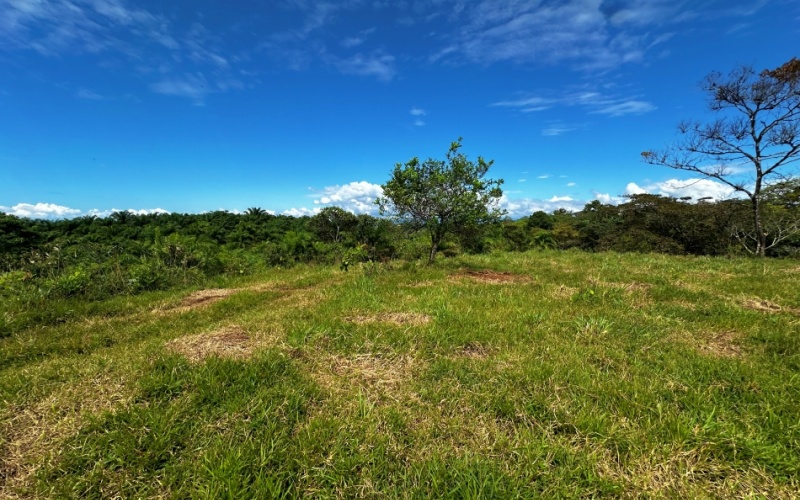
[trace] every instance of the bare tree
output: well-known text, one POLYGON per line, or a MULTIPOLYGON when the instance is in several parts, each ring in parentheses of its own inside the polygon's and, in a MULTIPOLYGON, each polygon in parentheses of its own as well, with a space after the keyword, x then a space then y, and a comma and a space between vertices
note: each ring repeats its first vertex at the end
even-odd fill
POLYGON ((700 85, 708 96, 709 108, 717 117, 710 122, 688 121, 680 123, 678 127, 681 136, 677 142, 661 151, 646 151, 641 154, 645 162, 690 172, 720 181, 749 198, 752 211, 753 228, 737 235, 742 241, 752 240, 755 247, 745 246, 754 254, 764 256, 766 250, 786 238, 786 231, 769 233, 762 220, 763 188, 773 179, 785 179, 791 164, 800 160, 800 60, 794 58, 774 70, 765 70, 757 74, 751 67, 741 66, 725 76, 717 72, 709 74, 700 85))

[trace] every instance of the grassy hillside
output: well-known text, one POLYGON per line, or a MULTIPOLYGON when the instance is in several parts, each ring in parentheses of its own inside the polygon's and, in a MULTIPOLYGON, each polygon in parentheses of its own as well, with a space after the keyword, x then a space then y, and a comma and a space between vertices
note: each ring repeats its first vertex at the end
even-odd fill
POLYGON ((309 495, 325 497, 501 497, 619 495, 796 497, 800 489, 800 272, 797 262, 560 252, 537 252, 448 259, 430 267, 415 264, 363 265, 346 273, 332 267, 300 267, 213 285, 213 289, 149 293, 91 304, 75 302, 59 321, 29 327, 0 340, 0 497, 173 497, 244 498, 309 495))

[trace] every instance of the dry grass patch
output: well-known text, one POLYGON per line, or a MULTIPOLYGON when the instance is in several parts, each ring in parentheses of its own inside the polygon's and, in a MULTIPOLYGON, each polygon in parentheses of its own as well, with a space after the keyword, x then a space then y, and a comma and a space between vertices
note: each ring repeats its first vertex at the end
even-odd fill
POLYGON ((742 302, 743 307, 758 311, 770 313, 779 313, 781 312, 795 314, 800 314, 800 309, 796 309, 787 307, 783 307, 773 302, 763 299, 755 298, 757 299, 744 299, 742 302))
POLYGON ((374 354, 370 353, 347 357, 338 355, 316 355, 312 368, 312 376, 322 386, 332 393, 350 399, 355 394, 362 392, 373 402, 390 400, 395 402, 409 398, 416 399, 407 387, 420 365, 412 355, 374 354))
POLYGON ((362 315, 352 316, 345 318, 346 321, 357 324, 386 323, 393 324, 399 326, 419 326, 428 324, 433 319, 428 315, 420 313, 406 312, 394 312, 392 313, 382 313, 374 315, 362 315))
POLYGON ((494 271, 490 270, 468 270, 451 276, 451 279, 461 280, 462 279, 469 279, 471 280, 489 284, 500 284, 521 283, 533 281, 530 276, 515 274, 507 272, 494 271))
POLYGON ((158 308, 153 311, 154 313, 167 312, 184 312, 208 306, 240 291, 239 289, 207 289, 194 292, 186 297, 179 303, 175 306, 164 309, 158 308))
POLYGON ((56 453, 67 439, 78 433, 90 415, 123 407, 131 401, 134 394, 119 376, 106 373, 101 373, 64 386, 46 398, 30 405, 7 407, 10 418, 0 424, 2 435, 0 451, 0 498, 24 498, 23 492, 31 487, 38 469, 57 459, 56 453))
POLYGON ((480 360, 488 358, 492 354, 494 350, 490 347, 477 342, 471 342, 455 351, 455 357, 461 358, 476 359, 480 360))
POLYGON ((193 363, 201 362, 210 357, 220 357, 238 359, 247 359, 251 357, 258 343, 252 341, 250 335, 239 327, 234 326, 217 331, 181 337, 170 341, 165 344, 166 349, 182 355, 193 363))
POLYGON ((796 490, 790 485, 780 485, 765 471, 755 467, 745 470, 737 470, 727 464, 718 462, 709 457, 709 452, 702 447, 693 450, 671 450, 665 458, 654 455, 647 455, 631 463, 621 463, 610 454, 599 462, 598 472, 603 476, 623 481, 626 485, 625 497, 688 498, 796 498, 796 490))
POLYGON ((556 298, 561 299, 568 299, 575 295, 579 290, 578 288, 567 286, 562 284, 562 285, 553 288, 551 295, 556 298))
POLYGON ((699 347, 700 352, 714 356, 726 358, 741 357, 743 354, 741 346, 736 343, 738 335, 732 331, 719 332, 714 334, 703 343, 699 347))

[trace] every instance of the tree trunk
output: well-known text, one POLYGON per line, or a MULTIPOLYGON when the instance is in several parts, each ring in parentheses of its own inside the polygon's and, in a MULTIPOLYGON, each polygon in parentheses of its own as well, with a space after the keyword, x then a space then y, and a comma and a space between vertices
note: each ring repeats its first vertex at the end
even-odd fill
POLYGON ((754 223, 755 237, 756 243, 757 245, 755 254, 760 257, 764 257, 766 248, 766 234, 763 229, 760 211, 760 201, 757 195, 752 198, 754 223))
POLYGON ((430 264, 434 262, 435 256, 437 252, 439 244, 439 240, 432 240, 432 243, 429 256, 429 260, 428 263, 430 264))

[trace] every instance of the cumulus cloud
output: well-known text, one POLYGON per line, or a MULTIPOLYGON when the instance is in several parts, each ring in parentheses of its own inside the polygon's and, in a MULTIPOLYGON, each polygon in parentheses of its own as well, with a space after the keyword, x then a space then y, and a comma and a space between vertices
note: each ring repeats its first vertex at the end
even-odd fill
POLYGON ((375 199, 383 195, 383 191, 380 185, 370 183, 366 181, 359 181, 343 185, 327 186, 314 195, 314 204, 320 206, 337 206, 354 213, 359 214, 377 214, 377 207, 374 203, 375 199))
POLYGON ((0 206, 0 211, 20 217, 52 219, 76 217, 82 213, 79 209, 73 209, 68 207, 50 203, 38 203, 34 204, 20 203, 11 207, 0 206))
POLYGON ((498 202, 498 207, 507 211, 509 217, 514 219, 527 216, 537 211, 552 212, 558 209, 565 209, 572 212, 578 211, 582 209, 585 203, 566 197, 561 197, 555 196, 548 200, 529 198, 511 198, 505 192, 498 202))
POLYGON ((283 211, 281 215, 285 215, 293 217, 298 217, 311 216, 315 215, 321 211, 321 208, 316 208, 310 209, 303 207, 301 208, 293 208, 283 211))
MULTIPOLYGON (((20 203, 11 207, 0 206, 0 212, 23 217, 39 219, 57 219, 72 218, 82 216, 106 217, 115 212, 119 212, 124 211, 115 208, 108 210, 91 209, 85 212, 81 210, 50 203, 38 203, 34 204, 20 203)), ((157 213, 166 214, 171 213, 161 208, 155 208, 153 209, 129 209, 125 211, 134 215, 144 215, 157 213)))
POLYGON ((731 187, 719 182, 709 179, 689 179, 683 180, 671 179, 666 181, 653 183, 642 186, 632 182, 626 185, 625 195, 640 194, 656 194, 664 196, 669 196, 678 198, 683 197, 690 197, 694 200, 705 198, 716 201, 728 199, 734 196, 735 192, 731 187))

